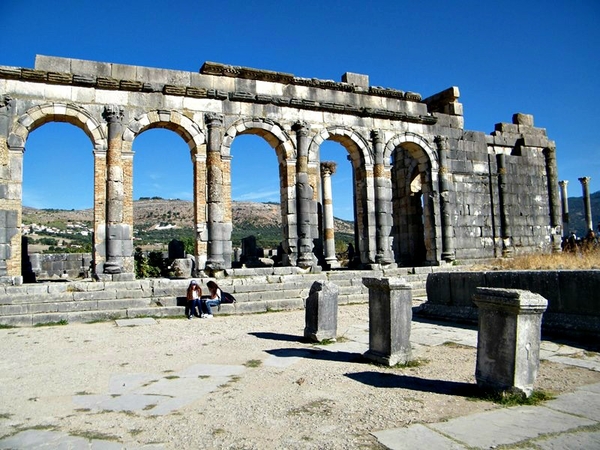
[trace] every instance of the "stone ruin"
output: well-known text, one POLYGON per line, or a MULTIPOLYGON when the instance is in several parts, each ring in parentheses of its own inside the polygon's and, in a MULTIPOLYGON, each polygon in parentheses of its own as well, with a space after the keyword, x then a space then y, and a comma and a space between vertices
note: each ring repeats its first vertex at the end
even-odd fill
POLYGON ((273 149, 279 161, 282 225, 281 264, 313 271, 338 268, 333 245, 335 234, 330 219, 330 178, 335 176, 335 167, 320 159, 319 145, 327 139, 342 144, 352 166, 355 227, 355 263, 364 268, 433 265, 526 252, 560 250, 561 225, 555 147, 543 128, 535 128, 532 115, 514 114, 511 123, 498 123, 491 134, 464 129, 463 106, 459 101, 459 89, 455 86, 425 98, 413 92, 369 85, 369 76, 346 72, 339 81, 297 77, 291 74, 206 62, 197 73, 37 55, 34 68, 0 67, 0 281, 13 282, 21 276, 22 165, 29 133, 50 121, 67 122, 83 130, 93 144, 94 176, 93 272, 104 280, 126 280, 134 278, 133 213, 132 180, 135 155, 131 145, 138 135, 151 128, 166 128, 176 133, 188 144, 194 179, 195 267, 212 273, 233 267, 234 251, 232 245, 231 144, 239 134, 260 135, 273 149))

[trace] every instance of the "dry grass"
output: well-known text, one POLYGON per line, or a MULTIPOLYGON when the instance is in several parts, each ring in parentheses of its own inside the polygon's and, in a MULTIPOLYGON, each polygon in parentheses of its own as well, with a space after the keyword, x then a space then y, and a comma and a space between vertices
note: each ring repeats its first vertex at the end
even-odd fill
POLYGON ((600 269, 600 249, 595 248, 593 249, 580 249, 576 252, 567 252, 547 254, 535 254, 521 255, 510 258, 497 259, 483 265, 478 264, 477 267, 472 267, 476 270, 562 270, 568 269, 573 270, 600 269))

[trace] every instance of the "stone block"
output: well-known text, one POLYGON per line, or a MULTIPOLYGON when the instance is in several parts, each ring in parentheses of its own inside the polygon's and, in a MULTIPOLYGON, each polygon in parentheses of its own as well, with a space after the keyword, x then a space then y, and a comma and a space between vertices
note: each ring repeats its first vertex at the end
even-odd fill
POLYGON ((515 113, 512 118, 512 120, 513 124, 522 125, 524 125, 529 127, 533 127, 534 125, 534 119, 533 115, 520 113, 515 113))
POLYGON ((409 361, 411 357, 410 335, 412 315, 412 301, 411 286, 402 278, 387 278, 363 278, 363 282, 369 290, 369 350, 364 354, 366 358, 385 365, 391 366, 409 361))
POLYGON ((312 285, 305 307, 305 320, 304 337, 315 342, 319 342, 328 339, 335 340, 337 336, 337 326, 338 300, 339 290, 336 284, 329 282, 316 282, 312 285))
POLYGON ((67 73, 71 72, 71 59, 67 58, 56 57, 41 55, 36 55, 34 65, 35 69, 40 70, 51 72, 58 72, 67 73))
POLYGON ((345 72, 341 78, 342 82, 350 84, 365 89, 369 89, 369 76, 361 74, 349 72, 345 72))
POLYGON ((527 396, 531 395, 539 366, 539 356, 542 314, 547 309, 547 300, 540 295, 528 291, 516 289, 482 288, 478 288, 472 299, 479 309, 476 378, 478 386, 485 390, 520 392, 527 396))

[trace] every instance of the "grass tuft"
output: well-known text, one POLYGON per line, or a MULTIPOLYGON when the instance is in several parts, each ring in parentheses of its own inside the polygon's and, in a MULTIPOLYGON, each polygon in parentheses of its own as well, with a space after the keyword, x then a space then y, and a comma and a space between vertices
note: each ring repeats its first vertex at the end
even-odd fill
POLYGON ((55 322, 48 322, 35 324, 34 327, 44 327, 57 326, 61 326, 68 325, 68 320, 63 319, 55 322))
POLYGON ((252 368, 256 368, 262 365, 262 361, 260 360, 252 359, 254 360, 250 360, 243 364, 245 367, 252 368))
POLYGON ((534 390, 528 398, 523 393, 505 391, 499 392, 487 392, 480 396, 473 398, 473 400, 478 400, 489 401, 506 407, 519 406, 537 406, 547 401, 552 400, 556 397, 552 393, 541 390, 534 390))

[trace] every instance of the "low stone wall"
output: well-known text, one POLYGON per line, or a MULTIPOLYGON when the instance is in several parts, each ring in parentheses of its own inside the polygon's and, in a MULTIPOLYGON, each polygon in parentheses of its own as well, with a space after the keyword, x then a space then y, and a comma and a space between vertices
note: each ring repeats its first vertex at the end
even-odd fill
MULTIPOLYGON (((124 281, 53 281, 16 286, 0 285, 0 324, 22 326, 53 322, 89 322, 101 320, 146 316, 158 317, 184 315, 185 294, 190 279, 165 279, 161 278, 124 281)), ((314 281, 329 281, 339 287, 338 303, 342 304, 368 302, 368 291, 362 282, 363 276, 383 276, 388 271, 342 271, 315 273, 302 273, 296 268, 289 268, 241 269, 230 270, 227 277, 215 280, 224 291, 232 293, 238 301, 234 304, 222 304, 220 313, 213 308, 215 314, 239 314, 298 309, 302 309, 314 281)), ((207 294, 206 283, 213 278, 201 277, 196 279, 207 294)), ((397 269, 392 276, 399 276, 397 269)))
POLYGON ((37 279, 68 278, 72 279, 80 277, 84 278, 90 270, 91 254, 71 253, 59 253, 47 254, 35 253, 29 255, 29 260, 31 264, 31 270, 35 275, 37 279))
POLYGON ((416 314, 422 316, 469 322, 477 322, 477 309, 472 301, 477 287, 509 288, 527 290, 541 295, 548 300, 548 308, 543 317, 542 328, 543 332, 568 337, 596 336, 600 330, 600 270, 560 270, 558 271, 499 271, 465 272, 441 272, 429 274, 426 282, 427 302, 421 305, 416 314))

